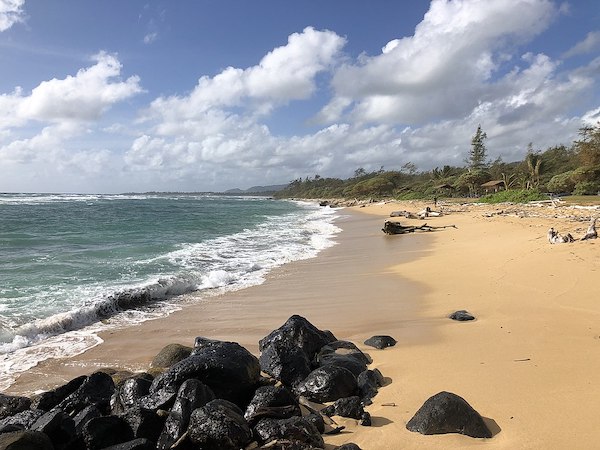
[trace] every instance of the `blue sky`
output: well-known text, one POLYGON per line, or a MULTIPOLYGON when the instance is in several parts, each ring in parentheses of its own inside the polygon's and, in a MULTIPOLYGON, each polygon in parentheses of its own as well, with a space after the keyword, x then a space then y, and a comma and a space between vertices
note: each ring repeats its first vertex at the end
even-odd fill
POLYGON ((529 141, 539 151, 558 144, 570 145, 582 124, 596 124, 600 118, 600 4, 595 0, 490 0, 378 1, 336 0, 291 2, 279 0, 183 0, 171 1, 103 0, 0 0, 0 192, 57 192, 204 191, 280 183, 311 175, 349 177, 358 167, 396 169, 410 161, 424 171, 443 164, 462 165, 478 124, 486 131, 489 157, 511 161, 523 159, 529 141))

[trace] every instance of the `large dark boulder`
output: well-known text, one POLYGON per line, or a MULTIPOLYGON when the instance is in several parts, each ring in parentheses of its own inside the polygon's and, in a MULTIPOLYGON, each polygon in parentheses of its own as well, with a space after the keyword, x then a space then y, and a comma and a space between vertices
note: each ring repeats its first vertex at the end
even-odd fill
POLYGON ((54 389, 34 396, 32 399, 31 409, 38 409, 48 411, 56 406, 66 398, 77 390, 86 379, 86 376, 83 375, 73 379, 67 383, 54 389))
POLYGON ((160 415, 155 411, 135 406, 128 409, 122 414, 119 416, 127 422, 131 428, 136 439, 143 438, 156 442, 165 423, 166 417, 160 415))
POLYGON ((37 409, 33 410, 26 410, 4 419, 0 420, 0 433, 4 433, 16 431, 29 429, 34 422, 45 413, 44 411, 37 409))
POLYGON ((360 398, 356 395, 351 397, 341 398, 337 400, 332 404, 321 410, 321 413, 327 416, 331 416, 336 415, 348 418, 361 419, 365 413, 363 405, 360 398))
POLYGON ((259 357, 260 365, 263 371, 290 388, 294 387, 304 379, 312 371, 311 360, 302 349, 285 341, 274 341, 262 350, 259 357))
POLYGON ((356 359, 368 365, 372 362, 369 356, 364 353, 353 343, 349 341, 340 340, 336 340, 327 344, 327 345, 321 348, 317 357, 328 354, 334 353, 338 355, 344 355, 351 356, 356 359))
POLYGON ((252 441, 252 432, 244 418, 240 413, 239 409, 230 407, 228 404, 218 400, 213 400, 204 406, 193 411, 188 429, 188 439, 199 448, 203 450, 237 450, 246 446, 252 441))
POLYGON ((334 365, 340 367, 346 368, 356 376, 357 376, 368 368, 365 363, 350 355, 346 355, 340 354, 333 353, 329 354, 324 354, 319 357, 319 366, 322 367, 329 365, 334 365))
POLYGON ((111 399, 111 410, 113 414, 118 414, 123 412, 127 409, 134 406, 145 396, 149 394, 153 379, 149 374, 142 374, 127 378, 118 384, 111 399))
POLYGON ((393 337, 385 335, 376 335, 364 341, 364 344, 378 349, 382 349, 394 346, 397 342, 393 337))
POLYGON ((410 420, 405 427, 411 431, 427 435, 436 434, 457 433, 479 438, 492 438, 492 433, 486 425, 479 413, 472 408, 463 398, 455 394, 443 391, 429 398, 410 420))
POLYGON ((310 365, 321 348, 336 339, 331 332, 319 330, 306 319, 295 314, 287 320, 283 325, 259 341, 260 361, 262 370, 287 385, 292 387, 303 379, 310 371, 310 365), (287 368, 298 359, 300 361, 291 368, 287 368))
POLYGON ((174 364, 190 356, 193 348, 183 345, 174 343, 166 346, 156 355, 150 364, 150 367, 157 368, 166 368, 170 367, 174 364))
POLYGON ((169 410, 173 406, 176 396, 176 391, 172 390, 171 386, 158 390, 147 395, 143 397, 136 402, 136 406, 150 410, 156 411, 160 409, 165 410, 169 410))
POLYGON ((57 408, 46 413, 35 421, 31 427, 31 431, 37 431, 45 433, 50 439, 55 449, 57 450, 65 448, 76 439, 76 429, 74 420, 61 410, 57 408))
POLYGON ((314 369, 298 386, 294 392, 305 397, 312 401, 321 403, 334 401, 340 398, 356 395, 358 391, 357 380, 353 373, 342 367, 331 365, 314 369))
POLYGON ((262 386, 257 389, 244 414, 245 419, 251 424, 255 422, 260 418, 268 417, 273 418, 285 418, 293 416, 301 416, 302 414, 297 400, 293 394, 284 386, 262 386))
POLYGON ((114 394, 115 386, 111 376, 103 372, 95 372, 87 377, 75 391, 59 403, 58 407, 68 414, 73 417, 86 407, 93 404, 103 411, 108 410, 111 397, 114 394))
POLYGON ((55 450, 49 437, 42 432, 30 431, 17 431, 8 433, 0 435, 0 450, 55 450))
POLYGON ((5 395, 0 393, 0 420, 5 418, 16 414, 26 410, 30 408, 31 404, 31 400, 26 397, 5 395))
POLYGON ((254 434, 260 444, 264 445, 270 442, 280 440, 288 440, 294 442, 300 442, 318 448, 324 448, 324 443, 323 438, 315 426, 309 421, 301 417, 290 417, 292 418, 276 420, 267 418, 260 420, 254 428, 254 434))
POLYGON ((237 404, 244 405, 248 402, 260 380, 260 366, 257 358, 236 342, 214 341, 207 345, 195 348, 191 356, 173 365, 165 372, 157 377, 152 384, 151 392, 155 392, 160 389, 166 389, 176 392, 181 385, 186 379, 193 378, 198 379, 211 388, 217 397, 229 400, 237 404))
POLYGON ((378 388, 384 385, 382 373, 377 369, 372 370, 368 369, 358 374, 357 380, 359 395, 364 404, 368 405, 372 403, 371 399, 378 393, 378 388))
POLYGON ((102 416, 101 411, 94 405, 90 405, 79 412, 74 418, 74 422, 76 430, 76 435, 82 435, 83 428, 88 421, 94 418, 102 416))
POLYGON ((96 450, 130 441, 134 439, 133 432, 125 420, 116 416, 102 416, 90 420, 83 426, 83 439, 88 450, 96 450))
POLYGON ((182 436, 188 427, 191 415, 194 410, 203 406, 215 398, 214 394, 211 389, 200 381, 195 379, 189 379, 182 384, 178 392, 173 406, 170 411, 158 440, 157 447, 158 450, 167 450, 182 436))

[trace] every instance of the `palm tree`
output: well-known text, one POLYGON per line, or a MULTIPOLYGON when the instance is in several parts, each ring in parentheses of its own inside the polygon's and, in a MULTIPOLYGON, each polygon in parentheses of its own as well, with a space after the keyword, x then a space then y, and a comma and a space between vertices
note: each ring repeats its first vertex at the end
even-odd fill
POLYGON ((532 151, 532 146, 531 142, 528 146, 528 152, 525 160, 528 168, 529 176, 528 184, 527 188, 536 188, 539 186, 542 161, 541 153, 532 151))

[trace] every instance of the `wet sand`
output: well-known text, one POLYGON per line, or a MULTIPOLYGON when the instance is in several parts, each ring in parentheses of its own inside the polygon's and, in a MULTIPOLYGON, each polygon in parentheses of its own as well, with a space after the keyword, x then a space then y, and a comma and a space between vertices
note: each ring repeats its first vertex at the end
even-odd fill
MULTIPOLYGON (((272 272, 264 284, 200 302, 166 318, 103 334, 104 343, 67 361, 47 361, 20 377, 10 391, 16 393, 54 386, 83 373, 105 366, 142 370, 165 344, 176 342, 191 346, 196 335, 236 341, 256 354, 259 340, 293 314, 303 315, 319 328, 332 330, 338 338, 354 341, 375 360, 370 368, 378 368, 390 380, 367 409, 373 417, 373 427, 360 427, 352 420, 338 419, 349 431, 325 439, 330 446, 353 441, 363 449, 432 448, 595 448, 600 434, 594 424, 600 411, 598 374, 600 370, 600 240, 550 246, 545 237, 550 226, 577 236, 584 233, 587 223, 574 221, 573 215, 587 216, 600 212, 559 208, 470 207, 446 206, 447 216, 426 219, 430 225, 457 225, 435 232, 386 237, 380 230, 384 219, 394 209, 418 210, 424 205, 409 202, 371 205, 364 208, 343 210, 337 223, 343 230, 334 246, 313 259, 292 263, 272 272), (444 389, 462 396, 488 420, 495 437, 486 441, 458 435, 423 436, 406 430, 405 424, 428 397, 444 389), (389 334, 399 341, 393 349, 377 350, 362 345, 364 339, 376 334, 389 334), (458 323, 447 319, 448 313, 467 308, 478 320, 458 323)), ((423 222, 401 219, 402 223, 419 225, 423 222)))

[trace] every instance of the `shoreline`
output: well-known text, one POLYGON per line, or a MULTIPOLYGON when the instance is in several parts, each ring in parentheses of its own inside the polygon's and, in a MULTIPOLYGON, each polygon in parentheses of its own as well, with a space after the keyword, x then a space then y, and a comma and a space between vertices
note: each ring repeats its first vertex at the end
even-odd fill
MULTIPOLYGON (((259 340, 294 314, 302 315, 320 329, 330 329, 338 339, 351 340, 372 357, 372 365, 392 382, 381 389, 367 410, 372 415, 373 427, 359 427, 354 419, 335 419, 349 431, 325 438, 329 447, 355 441, 363 450, 407 448, 465 448, 484 445, 490 448, 593 448, 600 433, 590 426, 592 418, 599 414, 597 374, 600 369, 600 358, 596 358, 600 336, 600 286, 596 281, 600 267, 599 240, 550 245, 545 236, 550 225, 580 238, 589 217, 599 211, 516 205, 443 205, 449 215, 426 219, 431 226, 455 225, 459 228, 400 236, 385 236, 379 229, 392 210, 421 210, 422 202, 391 202, 344 210, 335 224, 344 230, 335 238, 338 244, 321 252, 316 258, 287 264, 271 272, 263 284, 207 300, 166 317, 101 335, 106 342, 68 361, 47 361, 23 376, 8 390, 18 394, 43 383, 60 384, 75 376, 108 366, 144 371, 157 351, 172 342, 191 346, 196 336, 235 341, 257 355, 259 340), (443 390, 460 395, 485 417, 495 437, 483 441, 456 434, 425 436, 408 431, 404 426, 426 399, 443 390), (398 341, 397 346, 380 351, 363 345, 364 339, 377 334, 389 334, 398 341), (451 312, 465 308, 477 317, 474 322, 454 322, 447 317, 451 312)), ((401 222, 419 225, 424 223, 401 218, 401 222)))

